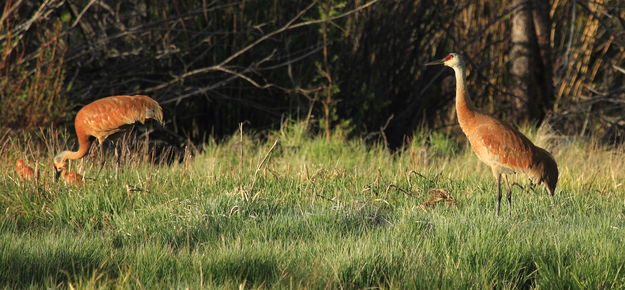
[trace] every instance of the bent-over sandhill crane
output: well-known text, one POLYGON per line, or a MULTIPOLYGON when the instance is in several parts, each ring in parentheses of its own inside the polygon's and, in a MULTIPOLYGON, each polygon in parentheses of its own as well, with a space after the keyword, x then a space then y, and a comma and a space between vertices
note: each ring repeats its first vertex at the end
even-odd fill
POLYGON ((154 119, 163 124, 163 116, 162 109, 158 103, 150 97, 142 95, 138 95, 130 96, 122 95, 120 96, 112 96, 99 99, 85 106, 79 110, 75 118, 74 124, 79 146, 78 151, 65 151, 61 152, 54 157, 54 164, 57 175, 67 169, 67 160, 75 160, 81 158, 87 154, 91 143, 91 136, 95 137, 98 141, 101 147, 105 139, 109 136, 121 130, 121 126, 139 122, 144 123, 146 119, 154 119))
MULTIPOLYGON (((525 136, 513 127, 488 115, 478 112, 472 103, 467 91, 466 85, 465 64, 462 58, 457 54, 451 53, 442 59, 425 64, 432 65, 442 64, 451 68, 455 71, 456 89, 455 106, 459 124, 463 132, 467 137, 473 151, 481 161, 489 165, 497 181, 497 215, 499 215, 502 195, 501 188, 502 174, 507 179, 506 174, 521 172, 527 174, 534 183, 540 184, 544 182, 551 196, 554 195, 558 178, 558 170, 556 162, 549 152, 535 145, 525 136)), ((507 194, 508 208, 511 215, 511 188, 509 188, 507 194)))
POLYGON ((16 161, 16 165, 15 169, 19 178, 24 181, 30 181, 35 180, 36 176, 36 174, 35 170, 31 167, 25 164, 23 159, 19 159, 16 161))

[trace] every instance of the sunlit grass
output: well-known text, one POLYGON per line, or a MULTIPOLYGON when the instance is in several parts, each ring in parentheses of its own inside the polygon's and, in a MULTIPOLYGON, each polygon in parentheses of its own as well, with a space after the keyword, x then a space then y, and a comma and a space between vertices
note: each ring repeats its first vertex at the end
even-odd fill
POLYGON ((385 147, 337 137, 328 143, 325 138, 308 136, 297 122, 270 134, 265 142, 237 133, 230 140, 211 142, 194 154, 181 152, 175 158, 152 156, 144 141, 119 138, 116 157, 110 145, 105 168, 99 172, 96 160, 73 162, 72 167, 89 178, 81 188, 52 182, 48 160, 55 151, 69 146, 58 139, 44 146, 38 144, 37 138, 14 137, 2 147, 2 169, 7 173, 0 177, 0 280, 4 286, 75 287, 211 288, 215 287, 358 288, 374 287, 393 288, 624 288, 625 243, 624 154, 621 149, 606 149, 590 141, 569 140, 540 131, 525 130, 533 141, 550 148, 558 162, 562 177, 555 197, 550 198, 542 188, 530 189, 524 176, 515 178, 526 190, 515 187, 512 216, 495 217, 495 183, 489 169, 468 150, 464 141, 422 131, 406 149, 390 153, 385 147), (37 161, 43 172, 39 184, 21 184, 10 167, 23 151, 31 162, 37 161), (441 188, 456 197, 456 205, 421 206, 433 188, 441 188))

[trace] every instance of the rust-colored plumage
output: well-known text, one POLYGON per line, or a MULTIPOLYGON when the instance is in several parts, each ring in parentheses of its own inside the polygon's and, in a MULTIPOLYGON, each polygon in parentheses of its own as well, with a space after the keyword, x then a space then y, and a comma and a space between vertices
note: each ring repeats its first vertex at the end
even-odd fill
POLYGON ((160 105, 154 100, 147 96, 141 95, 133 96, 112 96, 103 98, 95 101, 85 106, 77 113, 74 123, 79 145, 78 151, 64 151, 58 154, 54 158, 54 165, 58 173, 67 168, 67 160, 73 160, 81 158, 86 155, 91 144, 90 136, 95 137, 101 145, 107 137, 119 131, 121 126, 138 122, 144 123, 146 119, 154 119, 162 123, 163 115, 160 105))
POLYGON ((36 179, 36 173, 34 169, 24 163, 24 160, 20 159, 16 160, 16 165, 15 169, 19 178, 22 180, 27 181, 32 181, 36 179))
MULTIPOLYGON (((554 195, 558 179, 558 170, 556 162, 549 152, 533 144, 527 137, 511 126, 490 116, 478 112, 474 107, 466 90, 465 64, 461 57, 455 53, 451 53, 442 60, 429 63, 426 65, 443 64, 454 69, 456 78, 456 95, 455 106, 460 127, 469 140, 472 149, 481 161, 489 165, 498 183, 497 212, 499 216, 501 197, 501 181, 502 175, 520 172, 527 174, 533 182, 538 184, 545 183, 550 195, 554 195)), ((511 189, 509 189, 507 195, 509 210, 511 212, 511 189)))
POLYGON ((74 185, 80 185, 82 184, 84 180, 83 176, 75 172, 68 172, 68 170, 64 168, 62 169, 61 170, 61 175, 63 179, 67 184, 74 185))

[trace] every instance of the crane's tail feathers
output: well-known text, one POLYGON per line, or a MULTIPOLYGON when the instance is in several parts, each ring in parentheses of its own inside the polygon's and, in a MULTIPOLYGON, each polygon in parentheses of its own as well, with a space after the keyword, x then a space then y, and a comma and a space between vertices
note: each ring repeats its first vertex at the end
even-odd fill
POLYGON ((133 97, 139 100, 139 105, 141 110, 136 111, 140 114, 135 116, 136 120, 137 120, 143 123, 146 119, 153 119, 159 122, 164 127, 163 116, 163 112, 161 107, 159 103, 153 99, 148 96, 142 95, 135 95, 133 97))

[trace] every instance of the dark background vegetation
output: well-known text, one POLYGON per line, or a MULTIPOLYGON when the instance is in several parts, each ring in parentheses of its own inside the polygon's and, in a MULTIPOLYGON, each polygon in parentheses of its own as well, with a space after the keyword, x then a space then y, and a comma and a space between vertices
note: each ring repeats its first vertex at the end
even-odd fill
POLYGON ((311 1, 289 0, 244 0, 238 1, 184 0, 161 1, 147 0, 53 0, 31 1, 9 0, 0 9, 0 126, 6 129, 31 129, 53 126, 69 126, 76 111, 89 102, 105 96, 125 94, 147 94, 159 101, 165 109, 166 127, 158 130, 161 137, 174 146, 188 140, 200 142, 211 136, 218 137, 234 133, 241 122, 259 132, 278 127, 285 119, 306 120, 310 131, 331 137, 330 131, 339 130, 347 135, 388 142, 392 146, 401 145, 416 128, 426 127, 452 134, 458 132, 453 106, 454 86, 452 70, 440 67, 424 68, 423 63, 455 51, 465 56, 469 71, 468 78, 470 94, 480 109, 514 123, 539 125, 545 121, 561 135, 594 135, 609 143, 621 140, 625 131, 625 63, 625 5, 621 1, 591 0, 502 0, 498 1, 452 0, 327 0, 311 1))

